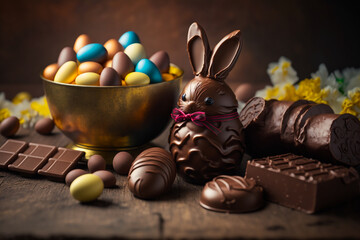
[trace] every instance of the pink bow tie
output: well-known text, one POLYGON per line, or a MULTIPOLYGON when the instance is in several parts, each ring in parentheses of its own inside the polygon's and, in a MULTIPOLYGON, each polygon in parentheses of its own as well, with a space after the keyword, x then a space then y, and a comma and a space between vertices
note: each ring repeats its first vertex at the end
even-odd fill
POLYGON ((206 116, 205 112, 196 112, 188 114, 186 114, 181 110, 177 108, 174 108, 172 113, 171 116, 174 120, 176 122, 181 122, 190 120, 196 125, 205 127, 212 131, 214 134, 218 135, 221 131, 210 122, 219 122, 232 120, 238 118, 239 118, 239 114, 236 112, 231 113, 227 114, 211 116, 206 117, 206 116))

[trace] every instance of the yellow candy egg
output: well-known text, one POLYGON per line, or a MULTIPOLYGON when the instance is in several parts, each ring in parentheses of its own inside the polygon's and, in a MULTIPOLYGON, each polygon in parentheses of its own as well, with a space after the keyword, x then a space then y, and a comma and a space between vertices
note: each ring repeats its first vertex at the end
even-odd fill
POLYGON ((78 68, 78 74, 81 74, 87 72, 92 72, 100 74, 103 69, 102 65, 96 62, 87 61, 89 62, 84 62, 79 65, 78 68))
POLYGON ((125 78, 125 81, 126 85, 142 85, 149 84, 150 82, 150 78, 145 74, 141 72, 132 72, 128 74, 127 74, 125 78))
POLYGON ((87 73, 83 73, 77 76, 75 80, 75 83, 79 85, 90 85, 97 86, 99 85, 99 81, 100 75, 96 73, 90 72, 85 72, 87 73))
POLYGON ((163 81, 170 81, 176 78, 175 77, 173 74, 166 73, 163 73, 162 75, 161 73, 163 81))
POLYGON ((55 83, 56 82, 65 83, 70 83, 75 80, 75 79, 77 75, 77 63, 73 61, 69 61, 65 63, 58 69, 58 70, 54 78, 55 83))
POLYGON ((170 65, 169 69, 169 73, 174 75, 178 77, 182 75, 183 73, 183 71, 181 69, 170 65))
POLYGON ((99 176, 92 174, 85 174, 80 176, 73 181, 70 186, 70 193, 72 197, 81 202, 88 202, 93 201, 98 198, 101 194, 104 188, 104 185, 102 180, 99 176))
POLYGON ((146 53, 144 47, 139 43, 134 43, 130 45, 124 50, 124 52, 131 60, 134 65, 135 66, 141 59, 146 58, 146 53))

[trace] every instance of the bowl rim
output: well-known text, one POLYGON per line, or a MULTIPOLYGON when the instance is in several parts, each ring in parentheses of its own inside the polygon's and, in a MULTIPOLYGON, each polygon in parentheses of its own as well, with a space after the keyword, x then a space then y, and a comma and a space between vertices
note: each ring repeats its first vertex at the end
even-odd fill
POLYGON ((40 75, 40 78, 44 81, 57 85, 61 85, 69 87, 84 88, 98 88, 102 89, 111 88, 111 89, 118 88, 136 88, 149 86, 154 85, 168 84, 173 81, 181 79, 184 75, 184 70, 176 65, 172 63, 170 63, 170 66, 174 67, 180 70, 181 72, 180 76, 179 74, 175 79, 169 81, 165 81, 157 83, 144 84, 140 85, 120 86, 103 86, 83 85, 71 84, 67 83, 55 82, 52 80, 46 79, 43 75, 41 71, 40 75))

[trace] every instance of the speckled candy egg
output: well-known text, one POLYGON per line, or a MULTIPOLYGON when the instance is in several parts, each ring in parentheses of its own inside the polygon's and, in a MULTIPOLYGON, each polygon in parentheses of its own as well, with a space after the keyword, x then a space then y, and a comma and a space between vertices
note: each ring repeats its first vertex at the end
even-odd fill
POLYGON ((168 53, 162 50, 153 54, 149 59, 151 61, 155 64, 162 74, 163 73, 168 73, 169 71, 170 63, 170 59, 168 53))
POLYGON ((124 52, 131 60, 134 65, 134 66, 142 59, 146 58, 146 54, 145 49, 140 43, 134 43, 130 45, 124 50, 124 52))
POLYGON ((127 31, 129 32, 125 32, 119 39, 120 44, 125 48, 134 43, 140 43, 140 40, 138 36, 135 32, 131 31, 127 31))
POLYGON ((121 84, 120 78, 117 72, 111 67, 107 67, 101 72, 100 79, 100 86, 120 86, 121 84))
POLYGON ((103 63, 107 60, 107 56, 108 54, 106 49, 102 44, 96 43, 91 43, 81 48, 77 53, 77 58, 79 62, 94 61, 102 64, 103 63))
POLYGON ((162 81, 162 77, 160 72, 156 65, 151 61, 148 59, 141 59, 138 63, 135 68, 135 72, 140 72, 144 73, 149 76, 150 80, 150 83, 158 83, 162 81))
POLYGON ((96 200, 101 194, 103 190, 104 186, 102 179, 98 176, 93 174, 85 174, 78 177, 71 183, 70 188, 70 192, 72 196, 72 197, 81 202, 88 202, 96 200))
POLYGON ((115 54, 112 61, 112 66, 117 72, 122 79, 125 79, 125 76, 131 72, 135 71, 134 70, 134 65, 129 57, 123 52, 119 52, 115 54))

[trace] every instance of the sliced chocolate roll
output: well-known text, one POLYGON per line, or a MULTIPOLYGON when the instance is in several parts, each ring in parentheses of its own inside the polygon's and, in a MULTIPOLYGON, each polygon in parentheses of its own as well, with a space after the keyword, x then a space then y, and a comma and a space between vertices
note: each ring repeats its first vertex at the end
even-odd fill
POLYGON ((282 145, 280 137, 282 120, 285 112, 294 103, 290 101, 278 101, 274 100, 266 101, 260 98, 252 98, 246 105, 240 115, 240 121, 243 122, 246 142, 248 153, 253 156, 260 156, 273 155, 285 152, 285 150, 282 145))
POLYGON ((302 151, 305 155, 320 159, 321 161, 355 166, 360 164, 360 121, 355 116, 348 114, 344 114, 340 115, 336 114, 320 114, 315 116, 308 118, 300 131, 297 141, 305 151, 302 151))
MULTIPOLYGON (((315 104, 310 104, 308 108, 304 109, 304 110, 297 118, 294 124, 294 129, 296 137, 295 138, 295 143, 294 141, 295 146, 298 146, 299 144, 297 139, 299 135, 301 130, 304 126, 307 119, 320 114, 333 114, 334 112, 330 106, 325 104, 317 104, 313 103, 315 104)), ((301 146, 300 148, 297 148, 297 152, 302 152, 301 146)))
POLYGON ((287 110, 284 114, 283 119, 281 125, 281 140, 284 145, 288 150, 289 151, 293 151, 294 149, 294 143, 296 135, 295 132, 295 123, 297 120, 303 113, 305 111, 313 105, 314 103, 310 101, 304 100, 300 100, 295 102, 287 109, 287 110))

